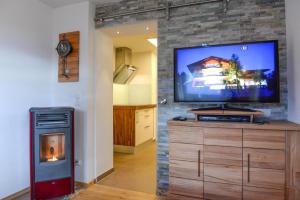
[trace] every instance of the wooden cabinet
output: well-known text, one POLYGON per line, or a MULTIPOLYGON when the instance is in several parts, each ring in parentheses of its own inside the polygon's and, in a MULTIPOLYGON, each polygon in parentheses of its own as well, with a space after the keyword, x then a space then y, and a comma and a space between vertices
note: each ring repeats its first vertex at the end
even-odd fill
POLYGON ((212 200, 296 200, 297 194, 297 179, 296 174, 300 174, 300 157, 300 146, 298 149, 295 141, 300 141, 294 134, 300 134, 300 126, 292 123, 284 122, 275 122, 270 124, 262 125, 239 123, 214 123, 189 121, 183 122, 169 121, 169 128, 170 139, 169 152, 170 157, 169 166, 170 187, 168 199, 172 199, 193 200, 197 199, 212 200))
POLYGON ((242 200, 242 186, 237 185, 225 184, 216 183, 210 182, 205 182, 204 185, 205 185, 204 190, 204 199, 207 200, 242 200))
POLYGON ((260 149, 248 148, 244 148, 243 151, 243 162, 245 167, 250 166, 248 167, 254 168, 273 169, 284 170, 285 168, 286 163, 285 158, 285 152, 284 150, 280 150, 260 149))
POLYGON ((198 162, 194 162, 182 161, 172 159, 169 163, 169 173, 171 177, 186 178, 186 179, 203 180, 203 170, 204 168, 203 163, 198 162))
POLYGON ((244 186, 243 189, 243 200, 285 200, 285 197, 284 190, 268 189, 265 188, 251 187, 244 186))
POLYGON ((154 111, 155 105, 141 105, 139 106, 114 106, 113 117, 114 149, 117 152, 130 153, 134 153, 135 147, 148 141, 153 139, 155 126, 154 111))
POLYGON ((170 148, 169 154, 170 160, 181 160, 193 162, 203 162, 203 145, 188 144, 176 143, 170 143, 169 150, 170 148))
POLYGON ((204 180, 208 182, 222 183, 227 184, 231 184, 242 185, 242 167, 238 166, 220 165, 206 164, 205 162, 204 167, 204 180))
POLYGON ((204 147, 204 157, 205 163, 214 164, 227 165, 242 166, 243 155, 242 152, 242 148, 236 147, 215 146, 210 146, 206 145, 204 147))
POLYGON ((284 150, 286 141, 285 138, 286 136, 285 131, 271 130, 251 129, 253 130, 245 129, 243 132, 243 147, 257 148, 268 149, 279 149, 284 150))
POLYGON ((173 194, 190 197, 199 199, 203 199, 203 181, 200 181, 187 179, 172 177, 171 176, 169 180, 170 184, 169 190, 171 194, 173 194))
POLYGON ((212 128, 205 128, 204 131, 204 144, 207 145, 225 146, 242 147, 242 130, 240 129, 236 129, 212 128))

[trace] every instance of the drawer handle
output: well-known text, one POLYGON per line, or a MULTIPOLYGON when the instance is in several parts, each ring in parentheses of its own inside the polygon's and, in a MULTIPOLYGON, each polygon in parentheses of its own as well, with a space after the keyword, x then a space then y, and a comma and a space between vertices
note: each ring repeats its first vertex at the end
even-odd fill
POLYGON ((147 129, 145 128, 150 128, 150 126, 146 126, 143 128, 147 129))
POLYGON ((201 161, 201 150, 198 150, 198 177, 202 176, 201 175, 201 163, 200 165, 201 161))
POLYGON ((145 119, 146 118, 150 117, 150 115, 145 115, 145 119))
POLYGON ((250 182, 250 154, 248 154, 247 163, 248 161, 248 168, 247 171, 248 169, 247 175, 247 179, 249 180, 247 180, 249 184, 250 182))

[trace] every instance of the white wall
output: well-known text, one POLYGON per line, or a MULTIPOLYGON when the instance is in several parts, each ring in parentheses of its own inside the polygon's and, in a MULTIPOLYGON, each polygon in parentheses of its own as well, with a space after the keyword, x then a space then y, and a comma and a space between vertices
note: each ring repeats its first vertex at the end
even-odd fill
POLYGON ((157 84, 157 75, 156 54, 153 52, 134 52, 132 56, 132 64, 138 68, 137 72, 129 83, 124 85, 120 84, 114 84, 113 91, 114 89, 113 101, 115 105, 129 105, 152 104, 156 104, 157 88, 156 90, 157 84))
POLYGON ((93 49, 94 27, 90 20, 91 15, 93 8, 89 2, 84 2, 54 9, 53 18, 53 44, 52 48, 54 50, 59 41, 58 34, 65 32, 80 31, 80 47, 79 82, 69 83, 58 83, 57 78, 57 66, 58 58, 57 53, 53 50, 53 68, 55 69, 52 74, 54 79, 52 91, 53 93, 53 105, 58 106, 72 106, 76 108, 75 147, 75 159, 79 161, 80 165, 75 168, 75 180, 83 182, 91 182, 94 178, 94 121, 95 119, 94 112, 94 60, 93 49))
POLYGON ((300 7, 300 0, 286 0, 286 6, 287 28, 287 44, 288 66, 288 101, 289 99, 288 106, 288 119, 295 122, 300 123, 300 77, 299 79, 300 73, 300 23, 297 23, 297 21, 300 17, 299 9, 300 7))
POLYGON ((52 84, 51 75, 51 52, 53 48, 51 41, 51 21, 52 11, 50 8, 36 0, 0 0, 0 92, 1 96, 0 101, 0 128, 1 132, 0 147, 1 156, 0 173, 0 199, 19 191, 29 187, 30 178, 29 167, 29 108, 33 106, 49 106, 51 101, 50 86, 52 84))
POLYGON ((96 67, 95 74, 96 78, 95 95, 96 102, 95 103, 96 116, 95 147, 95 173, 96 177, 104 173, 113 168, 113 70, 114 52, 112 40, 109 36, 105 35, 101 30, 96 30, 96 67))
MULTIPOLYGON (((35 106, 45 107, 50 106, 72 106, 76 108, 75 159, 81 161, 75 170, 75 180, 88 183, 101 174, 112 167, 112 77, 106 76, 108 72, 106 66, 97 65, 97 74, 95 74, 95 30, 93 21, 95 8, 93 4, 86 2, 75 4, 53 9, 36 0, 0 0, 0 91, 2 95, 0 99, 0 128, 1 132, 0 149, 2 160, 0 167, 0 199, 24 189, 30 187, 29 154, 29 108, 35 106), (57 83, 58 57, 55 48, 58 43, 58 36, 60 32, 80 31, 80 73, 79 82, 73 83, 57 83), (96 123, 103 120, 104 124, 96 123)), ((102 45, 101 40, 98 45, 102 45)))

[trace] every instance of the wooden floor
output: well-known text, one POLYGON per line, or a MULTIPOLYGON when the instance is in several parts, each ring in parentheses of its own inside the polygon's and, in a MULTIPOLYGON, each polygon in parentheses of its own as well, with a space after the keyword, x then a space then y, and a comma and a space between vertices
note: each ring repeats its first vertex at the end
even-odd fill
POLYGON ((152 142, 146 144, 141 147, 139 151, 134 154, 130 154, 114 153, 114 169, 115 169, 113 173, 109 175, 99 182, 99 184, 107 186, 129 190, 147 193, 154 195, 156 194, 156 142, 152 142))
POLYGON ((124 189, 116 188, 108 186, 100 185, 97 184, 92 186, 85 190, 80 191, 76 196, 71 199, 74 200, 163 200, 163 199, 150 194, 140 192, 132 191, 124 189))

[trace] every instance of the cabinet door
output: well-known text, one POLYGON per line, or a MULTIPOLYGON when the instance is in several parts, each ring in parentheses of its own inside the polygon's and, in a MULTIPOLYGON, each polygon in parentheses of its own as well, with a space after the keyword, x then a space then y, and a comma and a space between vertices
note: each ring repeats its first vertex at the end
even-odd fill
POLYGON ((245 129, 243 135, 243 146, 246 147, 254 148, 271 149, 277 149, 284 150, 285 148, 285 131, 265 130, 249 130, 245 129))
POLYGON ((220 183, 229 184, 242 185, 242 167, 240 166, 219 165, 208 164, 204 164, 204 180, 210 182, 220 183))
POLYGON ((243 200, 285 200, 285 197, 284 190, 269 189, 253 187, 243 187, 243 200))
POLYGON ((177 143, 196 144, 203 144, 203 129, 199 127, 195 127, 179 126, 170 126, 169 128, 169 132, 170 142, 173 143, 177 143))
POLYGON ((179 178, 171 177, 169 179, 169 192, 172 194, 180 195, 189 197, 202 199, 203 197, 203 181, 192 180, 179 178))
MULTIPOLYGON (((216 183, 205 182, 204 193, 204 199, 207 200, 242 200, 242 186, 226 184, 216 183)), ((269 199, 267 200, 272 200, 270 199, 269 199)))
POLYGON ((197 198, 185 196, 173 194, 169 194, 168 193, 167 200, 202 200, 202 198, 197 198))
POLYGON ((205 128, 204 131, 204 144, 207 145, 223 146, 242 147, 242 129, 235 129, 217 128, 205 128))
POLYGON ((243 153, 243 165, 248 167, 248 163, 250 168, 256 168, 273 169, 284 170, 285 168, 285 151, 283 150, 278 150, 260 149, 244 148, 243 153))
POLYGON ((169 163, 169 175, 173 177, 190 179, 197 180, 203 180, 203 163, 197 162, 193 162, 174 160, 170 160, 169 163))
POLYGON ((251 186, 261 188, 268 188, 279 189, 283 190, 285 186, 285 170, 265 169, 244 167, 243 174, 244 179, 243 180, 243 185, 246 186, 251 186))
POLYGON ((242 156, 243 158, 242 151, 243 153, 242 148, 237 147, 233 147, 213 146, 209 146, 205 145, 204 148, 204 163, 214 164, 229 165, 238 166, 242 166, 242 156))
POLYGON ((184 161, 197 162, 200 160, 200 162, 203 162, 203 145, 184 144, 178 143, 170 143, 169 152, 170 156, 170 160, 180 160, 184 161))

